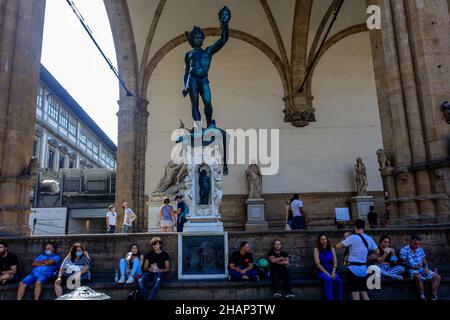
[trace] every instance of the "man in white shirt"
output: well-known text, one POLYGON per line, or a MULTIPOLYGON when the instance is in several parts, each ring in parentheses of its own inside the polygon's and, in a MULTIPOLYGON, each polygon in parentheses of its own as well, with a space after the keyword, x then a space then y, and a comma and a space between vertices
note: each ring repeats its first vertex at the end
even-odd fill
POLYGON ((353 300, 360 300, 361 297, 364 300, 369 300, 367 292, 367 281, 368 277, 367 270, 367 259, 376 259, 377 255, 379 255, 379 250, 377 245, 373 239, 368 235, 364 234, 365 222, 364 220, 359 219, 354 222, 354 233, 336 245, 336 249, 343 249, 347 247, 349 248, 348 264, 348 287, 351 292, 353 300))
POLYGON ((137 216, 128 206, 128 202, 124 202, 123 204, 124 214, 124 220, 122 228, 122 233, 127 233, 132 230, 133 220, 134 222, 137 218, 137 216))
POLYGON ((294 194, 290 205, 292 213, 293 213, 293 230, 306 229, 307 229, 306 222, 307 222, 307 218, 304 211, 303 202, 299 199, 299 195, 298 194, 294 194))
POLYGON ((115 211, 115 207, 114 205, 110 205, 108 208, 109 210, 106 215, 106 219, 107 233, 115 233, 116 230, 117 214, 115 211))

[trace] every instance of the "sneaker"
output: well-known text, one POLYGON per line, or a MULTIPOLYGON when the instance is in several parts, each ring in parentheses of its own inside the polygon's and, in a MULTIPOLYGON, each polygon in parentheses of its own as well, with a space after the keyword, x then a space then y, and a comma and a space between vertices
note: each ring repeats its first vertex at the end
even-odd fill
POLYGON ((125 278, 123 277, 121 277, 118 282, 120 284, 126 283, 125 282, 125 278))
POLYGON ((259 276, 256 276, 254 279, 255 282, 259 282, 260 280, 259 276))
POLYGON ((427 300, 424 294, 421 294, 420 296, 420 300, 425 301, 427 300))
POLYGON ((133 284, 135 281, 133 277, 129 277, 127 281, 126 280, 126 284, 133 284))
POLYGON ((438 300, 438 299, 437 295, 433 294, 434 295, 431 295, 430 299, 434 301, 438 300))
POLYGON ((281 298, 282 296, 283 295, 279 292, 277 292, 273 294, 273 297, 276 298, 281 298))
POLYGON ((291 292, 285 295, 286 300, 287 299, 291 299, 295 297, 295 294, 292 292, 291 292))

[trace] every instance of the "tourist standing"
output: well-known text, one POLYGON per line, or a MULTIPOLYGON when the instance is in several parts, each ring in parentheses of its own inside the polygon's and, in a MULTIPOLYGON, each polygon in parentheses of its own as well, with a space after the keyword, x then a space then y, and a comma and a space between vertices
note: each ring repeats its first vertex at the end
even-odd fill
POLYGON ((151 300, 155 299, 158 291, 163 283, 164 279, 164 274, 170 271, 170 258, 168 254, 162 250, 162 241, 160 237, 152 238, 150 243, 153 250, 145 255, 144 260, 144 270, 145 272, 142 277, 139 281, 139 285, 141 294, 146 300, 151 300), (148 288, 150 285, 150 283, 152 288, 150 292, 148 292, 148 288))
POLYGON ((44 245, 43 251, 34 261, 32 265, 34 267, 30 273, 20 282, 19 287, 17 293, 17 300, 22 300, 26 291, 26 287, 34 284, 34 299, 39 300, 41 295, 42 289, 42 285, 46 282, 51 278, 55 276, 58 271, 59 266, 61 259, 56 253, 56 249, 54 245, 50 243, 44 245))
POLYGON ((307 217, 304 211, 304 207, 303 202, 299 199, 299 195, 294 193, 293 198, 293 199, 290 205, 293 215, 293 230, 306 229, 307 229, 306 222, 307 224, 307 217))
POLYGON ((276 239, 273 242, 272 250, 268 254, 268 258, 270 262, 270 277, 274 293, 273 298, 282 298, 281 285, 282 281, 285 292, 285 298, 289 299, 295 297, 295 295, 292 291, 290 277, 288 270, 289 262, 289 254, 285 251, 281 250, 282 245, 280 240, 276 239))
POLYGON ((317 270, 316 274, 318 279, 322 280, 324 284, 326 296, 326 300, 337 300, 341 301, 343 297, 343 289, 342 282, 339 276, 336 272, 337 266, 337 259, 336 255, 335 250, 331 245, 327 235, 325 234, 320 234, 317 240, 317 245, 314 249, 314 259, 317 270))
POLYGON ((4 285, 8 283, 12 283, 13 282, 18 281, 17 273, 18 265, 18 260, 15 254, 9 252, 8 245, 6 242, 2 241, 0 243, 0 284, 4 285))
POLYGON ((184 225, 187 221, 186 216, 188 215, 189 211, 187 204, 183 201, 183 196, 179 195, 178 195, 174 198, 177 202, 177 213, 176 211, 177 219, 177 232, 183 232, 184 225))
POLYGON ((403 247, 400 251, 400 258, 404 264, 411 278, 415 280, 417 286, 419 291, 421 300, 426 300, 423 281, 431 281, 431 300, 438 300, 437 292, 440 285, 441 277, 436 273, 430 270, 425 257, 425 251, 421 247, 421 238, 417 235, 411 235, 410 244, 403 247))
POLYGON ((404 280, 402 275, 405 271, 404 267, 400 265, 394 249, 390 247, 391 243, 391 240, 389 236, 386 235, 381 237, 379 241, 380 247, 380 253, 377 258, 377 265, 380 269, 381 275, 387 277, 398 280, 404 280))
POLYGON ((117 217, 116 209, 114 205, 110 205, 108 208, 109 210, 106 215, 106 219, 107 233, 115 233, 116 229, 117 217))
POLYGON ((371 229, 376 228, 378 224, 378 215, 375 211, 375 207, 374 206, 370 206, 369 209, 370 210, 368 214, 367 215, 368 222, 370 226, 371 229))
POLYGON ((286 221, 285 230, 292 230, 293 228, 293 214, 291 208, 291 204, 293 200, 293 198, 291 198, 289 202, 286 203, 285 212, 285 217, 286 221))
POLYGON ((354 233, 347 238, 336 245, 336 249, 340 249, 349 248, 348 267, 348 286, 353 300, 369 300, 367 292, 367 281, 368 277, 367 270, 367 260, 369 255, 372 251, 377 255, 379 255, 379 250, 376 244, 372 238, 364 233, 365 225, 365 220, 357 219, 354 224, 354 233))
POLYGON ((251 247, 247 241, 240 242, 239 251, 234 251, 229 260, 229 280, 249 280, 258 281, 259 279, 257 272, 253 267, 253 257, 251 253, 251 247))
POLYGON ((82 286, 89 282, 91 278, 90 269, 91 265, 91 261, 86 248, 80 243, 75 243, 71 248, 68 256, 64 260, 59 271, 57 279, 55 282, 55 292, 58 298, 63 294, 63 287, 65 286, 69 287, 68 281, 71 280, 70 285, 76 286, 71 289, 77 289, 76 287, 77 285, 82 286))
POLYGON ((170 199, 166 196, 163 201, 164 205, 160 207, 159 214, 159 221, 160 227, 162 232, 172 232, 173 230, 173 226, 176 220, 174 208, 170 205, 170 199))
POLYGON ((140 251, 138 244, 131 244, 129 251, 120 261, 119 265, 120 273, 120 278, 117 283, 122 283, 133 284, 138 276, 142 276, 142 269, 144 260, 144 256, 140 251))
POLYGON ((129 208, 128 202, 124 202, 123 204, 124 214, 124 220, 122 228, 122 233, 128 233, 131 231, 133 224, 133 222, 137 219, 137 215, 133 212, 131 208, 129 208))

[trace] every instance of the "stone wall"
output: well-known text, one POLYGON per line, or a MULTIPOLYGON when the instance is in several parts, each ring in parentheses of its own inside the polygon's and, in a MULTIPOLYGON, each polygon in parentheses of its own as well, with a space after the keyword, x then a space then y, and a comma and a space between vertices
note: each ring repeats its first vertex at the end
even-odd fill
MULTIPOLYGON (((305 193, 300 195, 305 207, 305 211, 310 220, 309 227, 319 227, 334 226, 335 208, 344 207, 349 207, 347 201, 355 194, 350 192, 344 192, 330 193, 305 193)), ((221 209, 222 219, 225 229, 229 231, 236 231, 244 229, 247 217, 245 202, 247 195, 225 195, 221 209)), ((262 194, 265 201, 265 216, 271 230, 280 230, 284 229, 285 223, 285 209, 286 203, 292 196, 292 194, 262 194)), ((374 198, 376 210, 381 218, 385 211, 383 195, 381 192, 369 192, 374 198)))
MULTIPOLYGON (((144 253, 150 250, 149 240, 154 236, 161 236, 163 241, 163 249, 168 252, 171 257, 171 265, 170 278, 177 278, 178 235, 174 233, 156 233, 154 234, 103 235, 91 235, 47 237, 8 238, 9 250, 18 255, 20 263, 19 267, 21 276, 30 270, 32 262, 39 253, 44 242, 51 241, 59 244, 59 253, 62 257, 66 255, 71 245, 77 241, 82 242, 87 248, 91 256, 93 277, 98 276, 99 272, 109 274, 112 280, 114 276, 114 271, 119 260, 127 251, 130 243, 138 243, 144 253)), ((237 250, 241 241, 249 241, 253 249, 256 258, 265 257, 274 239, 281 239, 284 248, 291 256, 291 268, 313 270, 313 251, 319 232, 313 231, 281 231, 267 233, 229 232, 229 252, 237 250)), ((422 229, 379 229, 367 232, 377 241, 384 234, 391 236, 393 245, 397 250, 407 242, 412 233, 417 233, 422 236, 424 248, 431 267, 438 265, 450 265, 450 227, 432 230, 422 229)), ((331 230, 328 233, 331 243, 335 244, 342 239, 343 231, 331 230)), ((342 261, 343 252, 338 251, 338 261, 342 261)))

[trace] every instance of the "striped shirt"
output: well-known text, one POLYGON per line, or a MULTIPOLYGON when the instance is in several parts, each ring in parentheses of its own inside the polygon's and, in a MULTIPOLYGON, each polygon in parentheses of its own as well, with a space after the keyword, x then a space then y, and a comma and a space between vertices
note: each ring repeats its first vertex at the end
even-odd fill
MULTIPOLYGON (((87 255, 83 255, 80 259, 73 261, 72 260, 70 255, 68 255, 64 260, 62 264, 62 267, 64 271, 64 275, 66 276, 70 276, 72 274, 76 272, 83 271, 84 267, 89 266, 90 268, 91 263, 90 259, 87 255)), ((81 275, 81 279, 90 279, 92 275, 88 272, 81 275)))
POLYGON ((411 248, 410 245, 407 245, 401 249, 400 252, 400 257, 405 263, 408 268, 413 267, 421 263, 422 263, 424 256, 425 258, 425 253, 423 249, 419 247, 414 252, 411 248))

